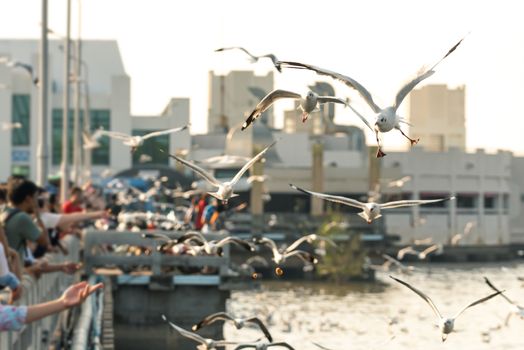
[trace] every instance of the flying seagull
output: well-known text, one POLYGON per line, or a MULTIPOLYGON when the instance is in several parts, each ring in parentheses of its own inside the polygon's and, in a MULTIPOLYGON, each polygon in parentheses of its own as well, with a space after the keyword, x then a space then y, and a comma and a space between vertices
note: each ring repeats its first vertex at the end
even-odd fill
POLYGON ((345 197, 325 194, 302 189, 292 184, 289 184, 292 188, 299 191, 325 200, 350 206, 364 210, 357 214, 369 223, 370 225, 372 221, 381 217, 381 210, 402 207, 406 207, 426 204, 456 199, 453 197, 431 200, 406 200, 394 201, 380 204, 373 202, 364 203, 356 200, 345 197))
POLYGON ((197 331, 201 328, 209 325, 215 322, 219 321, 232 322, 238 330, 249 324, 255 324, 262 331, 269 342, 274 341, 270 333, 267 328, 264 324, 258 317, 242 318, 236 318, 225 312, 219 312, 210 315, 206 317, 192 327, 192 331, 197 331))
POLYGON ((33 66, 29 64, 14 60, 10 60, 9 58, 5 57, 0 57, 0 63, 5 63, 8 67, 13 68, 20 68, 24 70, 28 73, 31 78, 31 80, 34 85, 38 85, 39 81, 38 77, 34 74, 33 66))
POLYGON ((216 192, 207 192, 209 194, 225 203, 231 198, 239 196, 233 192, 233 188, 247 170, 263 157, 270 147, 271 147, 277 142, 275 141, 268 146, 249 161, 243 167, 235 176, 232 180, 224 182, 219 181, 211 174, 193 163, 174 155, 169 154, 169 156, 177 160, 191 169, 213 186, 218 188, 216 192))
POLYGON ((162 315, 162 319, 165 321, 175 330, 182 336, 195 341, 202 345, 197 346, 198 349, 209 350, 213 350, 219 347, 223 347, 227 345, 235 345, 239 342, 233 342, 222 340, 215 340, 203 337, 198 334, 188 331, 182 328, 177 326, 173 323, 168 321, 167 317, 164 315, 162 315))
POLYGON ((159 136, 165 135, 185 130, 190 126, 185 124, 185 126, 164 130, 152 132, 143 136, 132 136, 124 133, 104 130, 100 130, 101 136, 106 136, 117 139, 122 140, 124 145, 131 147, 131 151, 134 152, 136 151, 138 147, 142 146, 145 140, 159 136))
POLYGON ((471 303, 462 309, 455 315, 451 318, 444 318, 433 302, 426 294, 407 283, 390 275, 389 277, 410 289, 426 301, 436 315, 438 319, 438 324, 441 331, 441 338, 443 342, 447 339, 448 334, 452 332, 454 328, 454 323, 456 319, 466 310, 471 307, 477 305, 486 301, 492 298, 497 295, 502 293, 502 291, 497 292, 489 295, 476 301, 471 303))
POLYGON ((398 260, 402 260, 406 254, 412 255, 416 255, 417 256, 419 260, 425 260, 428 256, 430 254, 434 252, 439 252, 437 251, 442 250, 442 245, 440 244, 434 244, 421 251, 415 250, 412 246, 408 246, 399 250, 397 253, 397 258, 398 260))
POLYGON ((278 89, 271 92, 262 99, 251 113, 242 126, 241 130, 244 130, 252 124, 259 116, 273 105, 273 103, 280 99, 289 98, 301 100, 298 108, 302 110, 302 122, 305 122, 308 118, 309 114, 317 110, 319 104, 328 103, 337 103, 346 105, 348 103, 343 99, 331 96, 320 96, 312 91, 308 91, 305 97, 302 97, 299 93, 278 89))
POLYGON ((10 123, 8 122, 3 122, 1 123, 0 124, 0 130, 5 131, 22 128, 22 124, 19 122, 10 123))
POLYGON ((90 134, 86 131, 82 131, 83 144, 83 148, 87 150, 95 149, 96 148, 100 147, 100 143, 98 142, 99 138, 103 135, 102 130, 103 129, 97 129, 94 133, 90 134))
POLYGON ((492 289, 497 292, 500 292, 502 297, 509 303, 510 303, 512 307, 510 312, 508 314, 505 321, 505 325, 507 326, 512 315, 516 315, 522 319, 524 319, 524 307, 517 304, 513 301, 510 299, 497 288, 496 288, 488 278, 484 277, 486 284, 492 289))
POLYGON ((408 124, 405 119, 396 114, 400 105, 407 95, 422 81, 434 74, 434 69, 461 44, 464 38, 462 38, 436 63, 430 69, 424 69, 413 79, 405 84, 397 93, 394 104, 385 108, 379 107, 375 102, 371 94, 365 87, 355 80, 347 76, 325 69, 311 65, 297 62, 281 61, 281 66, 291 68, 312 70, 321 75, 329 76, 344 83, 351 88, 356 90, 366 102, 375 114, 375 122, 373 126, 359 113, 350 105, 352 109, 371 131, 375 132, 378 148, 377 157, 382 157, 386 155, 382 150, 379 136, 379 132, 385 133, 395 129, 400 131, 402 135, 408 139, 412 146, 419 141, 411 138, 405 134, 401 128, 401 124, 408 124))
POLYGON ((215 50, 215 52, 221 52, 223 51, 236 49, 245 52, 250 58, 251 63, 256 63, 259 59, 264 58, 269 58, 272 62, 276 69, 280 72, 282 72, 279 60, 277 58, 274 54, 269 54, 258 56, 252 55, 249 51, 242 47, 227 47, 223 48, 220 48, 215 50))

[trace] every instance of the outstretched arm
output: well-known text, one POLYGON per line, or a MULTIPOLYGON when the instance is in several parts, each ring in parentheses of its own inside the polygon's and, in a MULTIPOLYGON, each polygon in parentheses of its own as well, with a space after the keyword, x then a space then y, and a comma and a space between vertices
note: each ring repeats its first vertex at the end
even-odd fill
POLYGON ((65 291, 61 297, 52 301, 35 305, 28 306, 26 320, 25 318, 25 323, 36 321, 45 317, 62 311, 68 308, 79 305, 84 302, 86 298, 97 290, 102 288, 104 284, 100 283, 92 286, 85 282, 81 282, 71 286, 65 291))

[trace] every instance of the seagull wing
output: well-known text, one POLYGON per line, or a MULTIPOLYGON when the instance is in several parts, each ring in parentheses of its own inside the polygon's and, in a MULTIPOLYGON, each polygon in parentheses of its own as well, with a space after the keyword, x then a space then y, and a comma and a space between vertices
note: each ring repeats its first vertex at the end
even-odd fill
POLYGON ((503 293, 503 291, 499 291, 485 297, 478 300, 468 305, 458 312, 453 318, 455 319, 459 316, 466 310, 471 307, 482 303, 502 293, 503 293))
POLYGON ((267 328, 263 322, 257 317, 250 317, 252 318, 248 318, 244 321, 247 323, 252 323, 257 325, 264 334, 266 338, 267 338, 269 342, 272 342, 273 340, 272 336, 267 328))
POLYGON ((319 344, 315 342, 312 342, 314 345, 321 349, 326 350, 334 350, 330 348, 328 348, 319 344))
POLYGON ((225 312, 217 312, 219 313, 214 313, 210 315, 209 315, 196 324, 192 326, 192 331, 196 331, 203 327, 207 326, 215 322, 220 321, 234 321, 234 318, 227 313, 225 312))
POLYGON ((457 48, 462 42, 465 38, 465 36, 462 38, 450 49, 448 51, 442 58, 429 69, 431 71, 433 71, 437 66, 439 64, 447 57, 453 52, 457 49, 457 48))
POLYGON ((226 47, 224 48, 220 48, 215 50, 215 52, 220 52, 228 50, 236 49, 240 50, 244 52, 251 57, 254 61, 258 60, 259 57, 255 56, 252 54, 246 49, 242 47, 226 47))
POLYGON ((366 207, 365 203, 360 202, 356 200, 340 196, 329 195, 311 191, 308 191, 300 188, 294 185, 290 184, 290 186, 294 189, 307 194, 326 200, 358 208, 363 209, 366 207))
POLYGON ((277 89, 272 91, 261 100, 243 124, 240 130, 244 130, 248 127, 265 111, 277 100, 287 98, 300 99, 301 95, 297 93, 289 91, 277 89))
POLYGON ((371 125, 367 119, 361 114, 349 103, 345 104, 358 116, 371 131, 375 131, 375 130, 371 125))
POLYGON ((262 58, 267 58, 271 59, 272 62, 275 67, 280 73, 282 72, 280 64, 280 62, 274 54, 267 54, 259 57, 262 58))
POLYGON ((259 240, 258 241, 259 244, 265 245, 269 247, 272 250, 274 257, 280 254, 280 253, 276 244, 273 240, 265 237, 264 237, 259 240))
POLYGON ((317 100, 319 104, 328 103, 336 103, 340 104, 347 105, 347 101, 341 98, 336 97, 332 96, 318 96, 317 100))
POLYGON ((314 256, 313 254, 300 250, 292 250, 294 251, 286 252, 284 254, 285 258, 289 258, 294 256, 298 258, 304 262, 308 264, 316 264, 318 261, 314 256))
POLYGON ((255 250, 254 246, 250 243, 244 240, 237 237, 231 237, 231 236, 223 239, 216 243, 217 248, 218 247, 222 247, 226 244, 235 244, 240 246, 244 248, 249 251, 253 251, 255 250))
MULTIPOLYGON (((487 277, 484 277, 484 279, 487 285, 492 289, 497 292, 501 292, 499 289, 495 287, 487 277)), ((516 305, 513 301, 508 298, 505 294, 501 293, 501 296, 512 305, 516 305)))
POLYGON ((125 141, 129 140, 131 137, 131 136, 124 133, 111 131, 104 130, 100 130, 100 135, 103 136, 108 136, 108 137, 117 139, 125 141))
POLYGON ((276 343, 271 343, 267 345, 267 347, 278 346, 287 348, 291 350, 293 350, 295 349, 288 344, 289 343, 283 342, 274 342, 276 343))
POLYGON ((206 344, 206 339, 199 335, 195 333, 186 330, 182 328, 177 326, 171 322, 167 320, 166 316, 162 314, 162 317, 171 327, 177 331, 183 336, 190 339, 203 344, 206 344))
POLYGON ((164 130, 154 132, 147 134, 142 137, 143 139, 144 140, 155 137, 172 133, 182 131, 188 128, 189 126, 190 125, 186 125, 184 126, 175 128, 164 130))
POLYGON ((396 96, 394 107, 396 111, 404 99, 415 87, 418 84, 425 79, 431 76, 434 72, 433 70, 429 70, 419 75, 410 81, 405 84, 398 92, 396 96))
POLYGON ((235 176, 230 182, 231 186, 235 185, 238 182, 245 172, 259 160, 261 159, 268 150, 270 148, 277 142, 275 141, 272 143, 254 157, 247 163, 246 163, 243 167, 235 176))
POLYGON ((442 319, 442 316, 438 309, 431 299, 426 295, 422 292, 409 284, 405 282, 390 275, 389 277, 393 279, 403 285, 407 287, 417 294, 429 304, 436 316, 440 319, 442 319))
POLYGON ((311 239, 317 235, 315 234, 311 234, 302 237, 298 239, 285 249, 284 253, 288 253, 294 250, 299 247, 302 243, 311 239))
POLYGON ((379 113, 381 109, 374 101, 370 92, 362 85, 355 80, 347 76, 325 69, 311 65, 300 63, 299 62, 281 61, 280 64, 284 67, 299 69, 306 69, 314 71, 318 74, 321 75, 329 76, 333 78, 342 82, 351 88, 357 90, 366 102, 375 113, 379 113))
POLYGON ((438 250, 439 246, 438 244, 435 244, 431 246, 422 251, 419 255, 424 257, 424 258, 429 254, 437 250, 438 250))
POLYGON ((402 207, 406 207, 420 205, 438 202, 444 201, 451 200, 455 199, 455 197, 450 197, 448 198, 439 199, 433 200, 407 200, 395 201, 384 203, 379 205, 381 209, 386 209, 402 207))
POLYGON ((255 348, 256 350, 257 345, 254 343, 244 343, 246 344, 241 344, 236 347, 235 348, 234 350, 246 349, 247 348, 255 348))
POLYGON ((211 174, 200 167, 191 162, 187 161, 186 160, 175 155, 169 154, 169 157, 173 158, 185 165, 191 169, 203 178, 212 185, 217 187, 221 185, 221 183, 212 175, 211 174))

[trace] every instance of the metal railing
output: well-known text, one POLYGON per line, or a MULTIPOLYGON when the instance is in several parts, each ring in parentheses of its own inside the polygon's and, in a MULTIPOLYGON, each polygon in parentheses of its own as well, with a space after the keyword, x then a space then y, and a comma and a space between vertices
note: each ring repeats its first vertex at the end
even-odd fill
MULTIPOLYGON (((20 331, 0 332, 0 349, 19 350, 33 350, 48 349, 51 335, 55 328, 59 314, 56 314, 31 323, 24 326, 20 331)), ((32 305, 48 301, 59 297, 62 293, 74 280, 74 275, 69 275, 59 272, 43 274, 38 280, 26 274, 22 278, 23 292, 22 297, 16 303, 16 305, 32 305)), ((50 263, 59 263, 67 261, 71 261, 75 262, 79 261, 80 242, 76 237, 68 236, 62 241, 70 253, 66 256, 59 254, 47 254, 46 257, 50 263)))
MULTIPOLYGON (((132 268, 137 266, 144 267, 151 271, 152 275, 157 276, 166 275, 163 271, 163 267, 210 267, 217 268, 219 276, 227 276, 230 261, 228 244, 224 247, 222 256, 192 256, 188 255, 176 256, 163 254, 156 249, 162 242, 152 239, 142 238, 140 233, 134 232, 104 231, 88 231, 84 237, 84 261, 86 273, 90 275, 95 267, 103 267, 132 268), (107 249, 107 245, 124 245, 145 247, 150 248, 151 254, 147 255, 126 255, 107 249)), ((166 232, 162 231, 161 233, 172 238, 178 238, 185 232, 166 232)), ((212 234, 205 234, 207 240, 226 238, 226 235, 212 234)))

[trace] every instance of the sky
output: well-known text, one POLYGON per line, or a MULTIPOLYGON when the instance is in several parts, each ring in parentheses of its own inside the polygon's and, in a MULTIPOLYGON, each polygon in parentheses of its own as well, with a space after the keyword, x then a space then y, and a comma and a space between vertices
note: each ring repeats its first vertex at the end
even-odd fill
MULTIPOLYGON (((422 84, 448 84, 451 88, 466 85, 467 149, 485 148, 488 152, 503 148, 524 156, 524 142, 520 139, 524 124, 524 117, 520 104, 524 95, 524 27, 521 23, 521 2, 504 0, 495 1, 417 0, 316 1, 272 0, 233 1, 109 0, 83 0, 82 5, 82 37, 86 39, 113 39, 118 41, 126 71, 131 78, 132 115, 159 115, 171 97, 191 97, 192 132, 205 132, 208 106, 208 71, 226 73, 230 70, 252 69, 260 75, 272 69, 271 63, 261 62, 253 65, 239 52, 215 53, 214 49, 225 46, 244 46, 256 54, 274 53, 282 60, 294 60, 312 64, 350 76, 366 86, 380 105, 391 104, 400 85, 415 75, 423 65, 433 64, 459 39, 469 33, 461 46, 438 67, 436 73, 422 84)), ((41 2, 36 0, 17 0, 3 3, 0 13, 0 38, 38 38, 41 18, 41 2)), ((287 70, 281 74, 275 73, 275 87, 305 93, 308 84, 318 81, 333 81, 310 72, 287 70)), ((59 33, 65 33, 66 0, 49 0, 49 27, 59 33)), ((337 122, 362 126, 361 122, 347 110, 337 109, 337 122)), ((385 135, 384 142, 392 148, 406 147, 406 141, 398 133, 385 135)), ((357 96, 342 84, 333 83, 338 96, 357 96)), ((73 0, 73 38, 77 34, 78 0, 73 0)), ((277 116, 292 105, 286 101, 275 106, 277 116)), ((356 106, 371 118, 371 111, 364 103, 357 101, 356 106)), ((368 143, 373 144, 374 137, 367 132, 368 143)), ((400 114, 408 114, 405 101, 400 114)))

